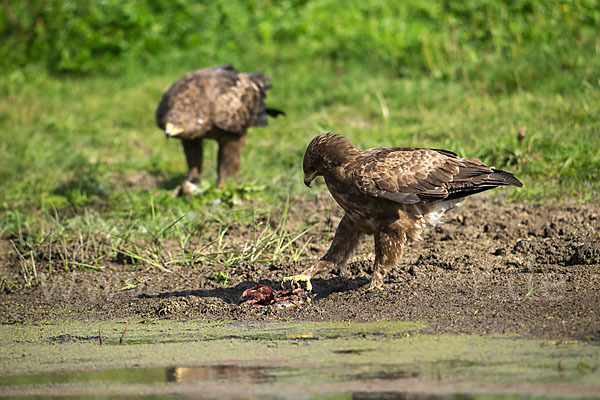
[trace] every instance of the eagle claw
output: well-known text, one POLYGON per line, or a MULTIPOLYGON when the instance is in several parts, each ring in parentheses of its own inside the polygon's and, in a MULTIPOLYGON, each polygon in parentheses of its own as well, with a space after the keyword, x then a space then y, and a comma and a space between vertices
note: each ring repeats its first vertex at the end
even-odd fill
POLYGON ((186 180, 185 182, 179 185, 171 192, 171 196, 176 198, 177 197, 185 195, 189 196, 193 196, 197 195, 200 191, 197 185, 191 182, 186 180))
POLYGON ((375 285, 371 283, 366 289, 367 292, 381 292, 384 290, 383 285, 375 285))
POLYGON ((312 291, 312 285, 310 281, 310 276, 304 274, 301 274, 297 275, 288 277, 284 277, 282 281, 282 287, 285 282, 291 282, 291 287, 295 286, 300 282, 305 282, 306 284, 306 291, 312 291))

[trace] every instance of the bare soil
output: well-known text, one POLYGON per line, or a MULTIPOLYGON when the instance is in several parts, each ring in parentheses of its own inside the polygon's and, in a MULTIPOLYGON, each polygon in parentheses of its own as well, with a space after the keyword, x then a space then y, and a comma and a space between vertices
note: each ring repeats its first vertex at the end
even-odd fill
MULTIPOLYGON (((521 336, 600 340, 600 209, 597 205, 547 206, 527 204, 507 204, 482 196, 469 199, 446 216, 445 223, 426 231, 423 241, 411 243, 406 249, 403 262, 388 274, 383 291, 365 291, 371 275, 373 254, 371 240, 366 240, 345 269, 326 273, 312 280, 316 296, 313 302, 289 309, 280 309, 276 306, 256 307, 238 303, 244 289, 260 284, 278 288, 283 277, 301 272, 325 253, 342 213, 326 192, 313 198, 296 200, 291 206, 287 226, 292 227, 311 221, 317 222, 306 258, 299 263, 244 263, 228 268, 229 280, 226 285, 209 278, 212 273, 224 271, 223 266, 170 265, 170 273, 148 265, 129 263, 126 257, 111 255, 103 265, 104 270, 57 270, 45 275, 39 285, 17 289, 6 286, 0 296, 0 322, 6 324, 58 320, 133 318, 140 320, 162 318, 182 320, 199 319, 209 321, 396 320, 422 321, 428 323, 427 333, 517 334, 521 336), (136 287, 125 291, 126 281, 135 283, 136 287)), ((0 257, 0 275, 14 281, 22 280, 17 254, 11 253, 6 240, 0 240, 0 247, 5 250, 0 257)), ((251 231, 250 227, 241 225, 228 231, 229 238, 244 243, 251 231)))

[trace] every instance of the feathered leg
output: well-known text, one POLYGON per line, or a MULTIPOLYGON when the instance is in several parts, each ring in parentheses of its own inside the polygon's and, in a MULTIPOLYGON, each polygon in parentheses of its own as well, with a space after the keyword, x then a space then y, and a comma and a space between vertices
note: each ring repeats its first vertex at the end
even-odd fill
POLYGON ((244 137, 236 137, 234 138, 226 138, 218 141, 219 145, 217 172, 217 186, 221 188, 224 184, 227 176, 237 173, 240 167, 240 153, 244 143, 244 137))
POLYGON ((385 276, 389 270, 400 262, 407 236, 402 230, 389 228, 389 229, 379 231, 374 235, 375 243, 375 259, 373 277, 368 289, 382 288, 385 276))
POLYGON ((284 278, 284 281, 291 281, 295 282, 304 281, 307 283, 307 290, 311 291, 312 287, 310 279, 321 272, 326 269, 331 269, 335 266, 342 268, 347 262, 351 254, 358 244, 360 237, 363 235, 350 220, 345 214, 338 226, 332 243, 326 254, 315 264, 299 275, 284 278))
POLYGON ((200 175, 202 171, 203 155, 203 139, 189 140, 183 139, 182 142, 188 166, 189 171, 187 180, 190 182, 195 184, 200 182, 200 175))
POLYGON ((177 186, 171 194, 176 197, 182 194, 186 194, 193 195, 196 188, 196 184, 200 182, 200 175, 202 171, 203 155, 203 139, 198 139, 192 140, 182 139, 182 144, 188 167, 188 177, 182 184, 177 186))

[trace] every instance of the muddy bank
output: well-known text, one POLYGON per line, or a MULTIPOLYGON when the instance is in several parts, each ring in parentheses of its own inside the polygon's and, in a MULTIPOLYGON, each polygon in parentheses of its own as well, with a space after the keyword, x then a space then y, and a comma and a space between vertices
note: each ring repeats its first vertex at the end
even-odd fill
MULTIPOLYGON (((373 252, 371 240, 366 239, 347 267, 340 271, 331 271, 313 280, 315 295, 314 303, 284 310, 273 307, 255 307, 238 304, 240 293, 257 284, 277 286, 283 277, 300 272, 321 256, 329 245, 334 229, 342 214, 326 192, 310 199, 300 199, 291 205, 287 223, 291 228, 314 221, 315 227, 303 240, 310 238, 303 261, 288 263, 242 262, 226 268, 216 265, 170 265, 170 273, 142 263, 131 264, 117 254, 105 260, 102 271, 84 270, 58 270, 45 274, 40 285, 24 289, 6 288, 0 296, 0 319, 2 323, 17 323, 49 320, 101 318, 168 319, 200 319, 208 321, 349 320, 359 321, 394 320, 424 321, 428 323, 427 332, 476 333, 480 334, 515 333, 526 336, 600 340, 600 211, 597 205, 567 206, 548 206, 497 203, 483 196, 470 199, 447 215, 445 224, 427 230, 423 241, 411 243, 406 249, 403 262, 387 276, 384 291, 367 293, 364 288, 370 279, 373 252), (230 275, 226 284, 210 278, 212 274, 225 271, 230 275)), ((0 274, 14 281, 21 279, 17 255, 6 252, 0 259, 0 274)), ((228 230, 228 238, 242 244, 248 241, 253 229, 241 225, 228 230)))

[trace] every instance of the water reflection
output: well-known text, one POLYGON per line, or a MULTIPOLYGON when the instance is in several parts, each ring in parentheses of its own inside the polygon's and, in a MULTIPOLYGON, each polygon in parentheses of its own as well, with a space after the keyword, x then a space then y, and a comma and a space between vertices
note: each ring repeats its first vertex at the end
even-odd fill
MULTIPOLYGON (((412 365, 384 365, 369 371, 369 365, 346 365, 333 371, 309 367, 269 366, 250 366, 230 364, 144 368, 127 368, 62 372, 17 376, 0 376, 0 395, 31 395, 56 398, 99 396, 106 399, 124 396, 130 399, 139 398, 148 400, 154 397, 172 399, 273 399, 378 400, 441 400, 506 399, 507 395, 490 393, 474 394, 448 393, 444 394, 432 394, 404 392, 405 384, 419 376, 412 365), (377 381, 395 380, 392 387, 398 391, 356 391, 356 387, 377 390, 377 381), (105 388, 110 388, 109 392, 99 395, 105 388)), ((538 399, 547 398, 542 395, 538 399)))
POLYGON ((274 382, 277 378, 272 374, 276 371, 274 367, 260 367, 229 365, 216 365, 212 366, 178 367, 170 367, 166 369, 166 382, 186 383, 209 382, 216 382, 220 381, 227 382, 234 382, 238 383, 242 382, 263 383, 274 382))
MULTIPOLYGON (((399 392, 356 392, 352 394, 351 400, 356 400, 474 400, 475 397, 465 394, 431 394, 421 393, 399 392)), ((489 396, 488 398, 494 398, 494 396, 489 396)))
POLYGON ((275 381, 277 378, 275 374, 277 368, 273 367, 227 365, 208 365, 204 366, 184 367, 126 368, 99 370, 58 372, 17 376, 0 376, 0 387, 53 384, 64 384, 88 382, 101 382, 127 384, 187 383, 201 383, 222 382, 241 383, 245 382, 254 383, 266 383, 275 381))

